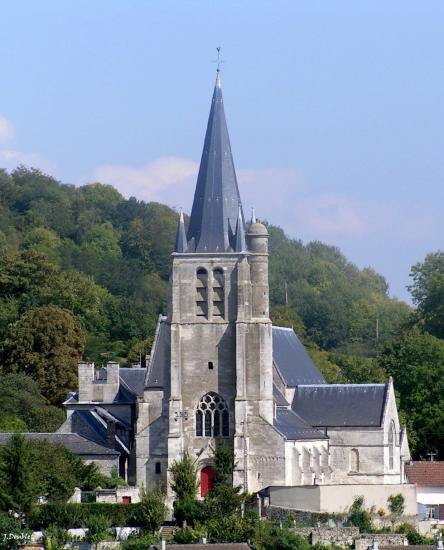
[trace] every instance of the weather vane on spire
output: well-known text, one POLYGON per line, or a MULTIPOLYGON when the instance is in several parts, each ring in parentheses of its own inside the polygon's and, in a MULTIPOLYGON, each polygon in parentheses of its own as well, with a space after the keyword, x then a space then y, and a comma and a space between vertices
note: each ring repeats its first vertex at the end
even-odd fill
POLYGON ((220 65, 226 61, 220 58, 220 54, 221 46, 219 46, 216 48, 217 52, 217 59, 214 61, 213 62, 217 64, 217 73, 221 72, 220 71, 220 65))

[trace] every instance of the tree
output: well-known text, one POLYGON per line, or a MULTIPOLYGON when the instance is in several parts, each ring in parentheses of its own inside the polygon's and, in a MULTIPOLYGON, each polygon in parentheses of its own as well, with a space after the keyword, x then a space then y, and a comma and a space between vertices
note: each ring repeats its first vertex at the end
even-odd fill
POLYGON ((175 493, 178 500, 182 500, 188 498, 194 499, 200 484, 197 477, 197 467, 187 452, 184 452, 183 458, 179 461, 174 461, 170 470, 172 478, 171 488, 175 493))
POLYGON ((400 493, 394 495, 390 495, 387 500, 389 509, 392 517, 391 516, 392 527, 395 523, 403 514, 405 509, 405 500, 404 496, 400 493))
POLYGON ((369 513, 364 506, 365 501, 363 496, 357 496, 354 500, 349 510, 349 514, 347 520, 347 524, 353 526, 358 527, 361 533, 365 533, 372 532, 373 526, 371 521, 371 517, 369 513))
POLYGON ((28 375, 38 382, 41 391, 51 404, 59 404, 66 397, 66 392, 76 386, 77 380, 77 365, 83 353, 85 339, 82 329, 73 315, 67 310, 54 306, 47 306, 28 310, 11 328, 7 339, 4 344, 3 355, 4 367, 6 372, 20 372, 28 375))
POLYGON ((0 449, 0 508, 4 511, 13 510, 18 513, 28 513, 36 503, 42 489, 42 484, 38 478, 34 475, 34 457, 31 442, 25 439, 25 437, 20 435, 13 435, 10 441, 0 449))
POLYGON ((382 350, 377 357, 378 365, 394 378, 395 389, 399 394, 399 400, 400 410, 407 422, 413 454, 418 457, 423 456, 431 449, 437 448, 440 455, 444 456, 444 435, 442 429, 444 418, 444 341, 426 333, 422 334, 417 330, 412 330, 395 339, 382 350))
POLYGON ((424 324, 424 329, 431 334, 440 338, 444 338, 444 252, 439 252, 428 254, 423 262, 415 264, 411 270, 411 276, 413 280, 413 284, 409 287, 414 302, 417 307, 417 314, 419 318, 424 324))
POLYGON ((167 512, 167 507, 166 507, 163 494, 159 491, 148 492, 144 490, 138 509, 138 521, 140 526, 153 534, 158 530, 165 520, 167 512))

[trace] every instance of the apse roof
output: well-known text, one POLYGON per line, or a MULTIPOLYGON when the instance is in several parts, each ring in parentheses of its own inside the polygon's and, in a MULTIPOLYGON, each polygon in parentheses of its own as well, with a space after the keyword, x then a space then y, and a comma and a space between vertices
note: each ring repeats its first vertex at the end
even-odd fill
POLYGON ((274 363, 287 386, 294 387, 303 384, 324 384, 325 380, 319 370, 313 362, 292 328, 277 327, 273 326, 272 332, 273 342, 273 359, 274 363))
POLYGON ((321 385, 299 385, 295 393, 292 405, 292 409, 313 426, 334 427, 381 426, 386 398, 387 384, 323 384, 321 385))
POLYGON ((306 421, 293 411, 289 409, 278 407, 275 414, 274 423, 275 428, 286 437, 287 440, 316 439, 328 439, 325 434, 309 425, 306 421))

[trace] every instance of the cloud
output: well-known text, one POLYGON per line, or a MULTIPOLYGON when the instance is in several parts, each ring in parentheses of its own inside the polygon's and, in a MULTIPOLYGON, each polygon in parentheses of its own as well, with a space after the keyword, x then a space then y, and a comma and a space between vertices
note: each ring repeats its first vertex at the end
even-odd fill
POLYGON ((0 115, 0 143, 4 143, 8 142, 12 140, 15 134, 15 130, 13 125, 4 117, 0 115))
MULTIPOLYGON (((29 167, 37 168, 52 175, 55 175, 56 167, 54 163, 37 153, 26 153, 6 148, 4 149, 0 149, 0 168, 10 171, 14 170, 17 166, 22 165, 29 167)), ((15 129, 11 122, 4 117, 0 115, 0 143, 6 144, 12 140, 15 136, 15 129)))
POLYGON ((331 194, 323 194, 316 196, 311 196, 304 198, 296 209, 299 217, 303 222, 305 229, 308 233, 313 235, 318 239, 325 239, 330 241, 331 237, 356 236, 361 236, 367 232, 368 228, 364 214, 360 205, 350 197, 346 196, 331 194))
POLYGON ((184 186, 188 187, 197 178, 198 164, 191 160, 175 157, 163 157, 140 167, 133 167, 125 165, 105 165, 97 167, 88 178, 82 178, 82 180, 95 181, 112 185, 118 189, 125 197, 134 196, 140 200, 153 201, 165 201, 169 204, 176 204, 181 195, 181 188, 184 186))
POLYGON ((25 166, 39 169, 53 176, 56 174, 56 164, 37 153, 24 153, 12 150, 0 150, 0 168, 6 169, 7 171, 11 171, 20 165, 25 165, 25 166))

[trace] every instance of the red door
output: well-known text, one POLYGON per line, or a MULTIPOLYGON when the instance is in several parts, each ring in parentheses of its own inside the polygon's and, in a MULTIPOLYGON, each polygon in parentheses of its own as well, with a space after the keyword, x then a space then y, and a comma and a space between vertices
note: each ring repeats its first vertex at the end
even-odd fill
POLYGON ((201 495, 202 497, 206 497, 213 485, 215 476, 215 470, 210 466, 205 466, 201 471, 200 477, 201 495))

